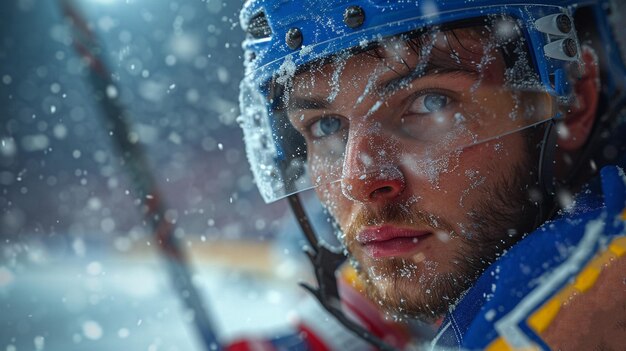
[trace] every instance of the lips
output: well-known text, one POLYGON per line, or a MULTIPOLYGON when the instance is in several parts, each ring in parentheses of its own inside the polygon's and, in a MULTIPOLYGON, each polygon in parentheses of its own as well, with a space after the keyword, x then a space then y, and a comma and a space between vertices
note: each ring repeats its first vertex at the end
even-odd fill
POLYGON ((369 227, 364 229, 357 235, 356 239, 362 246, 365 253, 373 258, 398 257, 405 257, 414 254, 422 245, 424 240, 433 233, 428 231, 402 228, 391 226, 380 226, 378 227, 369 227))

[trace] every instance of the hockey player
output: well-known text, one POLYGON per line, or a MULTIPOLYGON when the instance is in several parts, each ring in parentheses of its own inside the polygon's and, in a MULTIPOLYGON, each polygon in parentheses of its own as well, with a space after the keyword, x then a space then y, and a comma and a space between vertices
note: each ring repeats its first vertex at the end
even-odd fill
MULTIPOLYGON (((416 320, 439 326, 431 345, 465 349, 619 349, 626 338, 626 241, 626 178, 624 174, 626 55, 623 5, 609 1, 469 1, 307 0, 299 1, 251 0, 245 5, 240 19, 246 32, 246 75, 241 84, 241 118, 248 156, 258 187, 267 203, 287 197, 308 239, 319 287, 309 289, 327 310, 349 329, 379 349, 418 349, 425 338, 416 320), (298 196, 311 188, 333 219, 342 250, 325 246, 313 231, 298 196), (358 312, 374 308, 388 317, 381 328, 358 312), (346 301, 345 282, 365 294, 370 302, 346 301)), ((332 341, 317 340, 332 349, 332 341)))

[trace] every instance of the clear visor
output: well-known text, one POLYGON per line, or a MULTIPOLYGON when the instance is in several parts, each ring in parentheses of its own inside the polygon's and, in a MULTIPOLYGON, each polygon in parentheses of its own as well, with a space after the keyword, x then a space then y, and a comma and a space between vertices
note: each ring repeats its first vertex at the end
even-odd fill
POLYGON ((375 42, 296 69, 286 60, 279 73, 271 81, 260 84, 250 75, 242 84, 242 98, 243 124, 248 154, 258 185, 265 200, 271 202, 291 194, 350 178, 364 179, 377 175, 381 169, 411 170, 432 178, 447 170, 449 158, 458 155, 468 148, 487 143, 496 148, 500 139, 537 125, 555 116, 556 99, 546 92, 530 60, 526 40, 513 20, 500 20, 496 22, 449 29, 407 34, 375 42))

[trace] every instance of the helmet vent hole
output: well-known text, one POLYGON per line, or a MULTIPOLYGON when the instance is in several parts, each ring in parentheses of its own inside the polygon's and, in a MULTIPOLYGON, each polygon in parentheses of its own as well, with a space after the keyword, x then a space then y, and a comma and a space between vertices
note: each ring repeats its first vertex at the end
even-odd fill
POLYGON ((267 38, 271 36, 272 32, 264 12, 260 12, 252 17, 249 22, 247 29, 247 33, 253 37, 254 39, 258 39, 267 38))
POLYGON ((563 34, 567 34, 571 32, 572 28, 572 23, 570 17, 566 15, 562 14, 561 14, 556 17, 556 21, 557 27, 563 34))
POLYGON ((573 39, 569 38, 568 38, 563 41, 563 50, 565 54, 569 57, 574 57, 576 56, 578 51, 576 43, 573 39))

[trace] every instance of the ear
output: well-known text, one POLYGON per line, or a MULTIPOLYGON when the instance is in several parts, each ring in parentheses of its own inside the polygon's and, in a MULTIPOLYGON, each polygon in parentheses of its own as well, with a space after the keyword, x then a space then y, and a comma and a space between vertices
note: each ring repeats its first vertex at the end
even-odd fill
POLYGON ((565 151, 575 151, 584 145, 588 138, 595 120, 599 99, 599 71, 597 57, 594 50, 587 46, 583 46, 582 51, 582 58, 584 65, 584 71, 579 78, 575 78, 574 87, 575 100, 573 105, 568 107, 564 120, 558 127, 558 147, 565 151))

